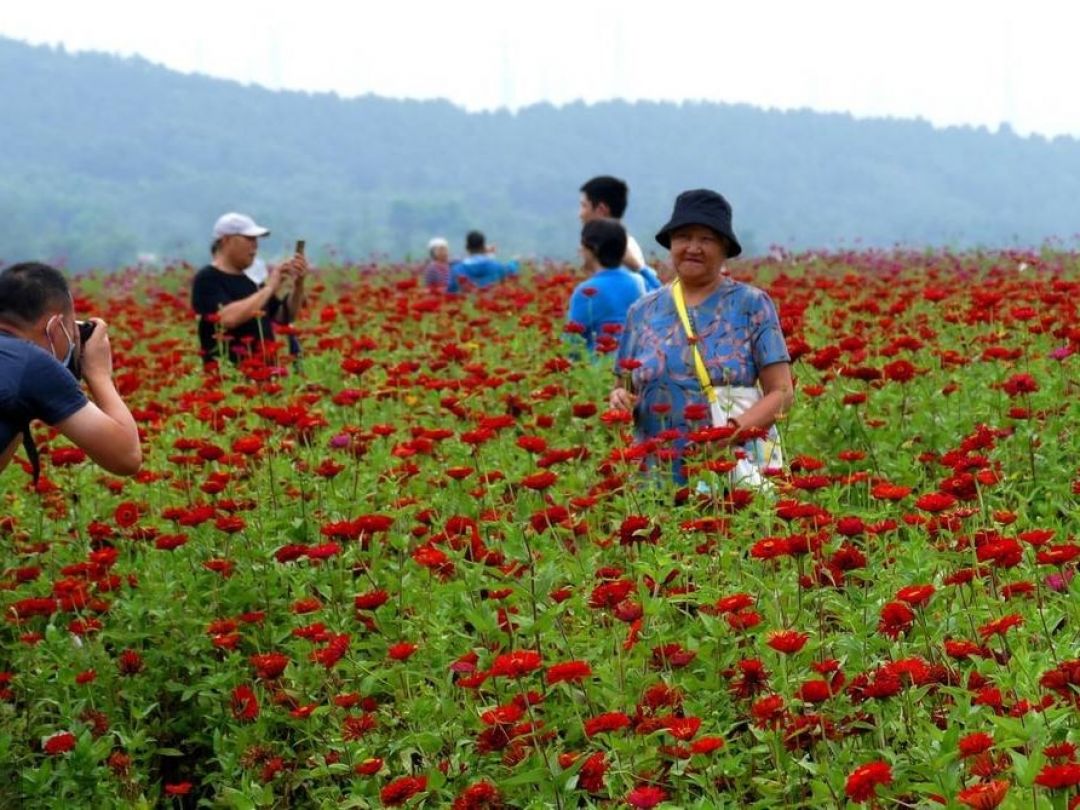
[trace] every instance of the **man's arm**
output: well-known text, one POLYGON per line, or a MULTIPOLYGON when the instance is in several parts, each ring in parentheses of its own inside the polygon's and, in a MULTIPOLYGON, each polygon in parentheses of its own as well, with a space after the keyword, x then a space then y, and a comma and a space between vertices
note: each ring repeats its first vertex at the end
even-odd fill
POLYGON ((633 271, 639 271, 646 265, 642 249, 633 237, 628 235, 627 248, 623 260, 623 265, 633 271))
POLYGON ((217 312, 219 324, 226 330, 231 330, 256 317, 268 308, 270 300, 280 287, 283 279, 281 266, 271 271, 264 286, 248 297, 223 305, 217 312))
POLYGON ((83 348, 83 374, 94 400, 55 425, 60 432, 85 451, 92 460, 110 472, 120 475, 134 475, 141 466, 142 456, 137 426, 133 417, 114 386, 112 379, 112 360, 105 321, 93 319, 98 325, 83 348))

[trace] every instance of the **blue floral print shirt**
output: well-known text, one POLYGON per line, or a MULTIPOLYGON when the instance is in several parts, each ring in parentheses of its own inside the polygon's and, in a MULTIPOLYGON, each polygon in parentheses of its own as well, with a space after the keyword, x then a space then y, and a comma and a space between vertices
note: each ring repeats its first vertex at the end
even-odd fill
MULTIPOLYGON (((615 370, 624 380, 629 372, 633 390, 638 397, 635 415, 638 439, 648 439, 669 428, 688 429, 684 411, 689 403, 708 403, 695 371, 690 345, 678 315, 670 287, 664 287, 638 300, 629 309, 617 361, 632 360, 641 365, 628 372, 619 362, 615 370)), ((790 359, 775 306, 764 290, 725 277, 719 289, 699 305, 687 307, 703 358, 714 385, 751 386, 756 385, 761 368, 790 359)), ((691 427, 695 429, 708 423, 696 422, 691 427)))

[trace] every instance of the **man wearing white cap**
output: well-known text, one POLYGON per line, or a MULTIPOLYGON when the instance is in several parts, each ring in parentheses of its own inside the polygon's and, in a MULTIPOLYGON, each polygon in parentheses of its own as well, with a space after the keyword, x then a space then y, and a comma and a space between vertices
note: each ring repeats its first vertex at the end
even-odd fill
POLYGON ((220 360, 222 343, 233 363, 252 356, 265 358, 264 343, 273 340, 273 321, 292 322, 304 301, 304 280, 309 267, 303 255, 298 254, 288 261, 271 269, 261 287, 244 273, 256 259, 258 238, 270 234, 269 230, 259 225, 249 216, 237 213, 227 213, 218 219, 213 229, 212 262, 198 271, 193 280, 192 307, 200 318, 198 327, 201 353, 206 365, 220 360), (292 289, 283 300, 276 295, 288 279, 292 279, 292 289))

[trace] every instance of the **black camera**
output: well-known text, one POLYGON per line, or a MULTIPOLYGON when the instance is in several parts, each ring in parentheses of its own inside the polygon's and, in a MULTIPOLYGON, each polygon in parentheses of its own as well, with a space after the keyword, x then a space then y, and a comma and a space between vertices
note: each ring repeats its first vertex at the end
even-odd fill
POLYGON ((96 327, 96 323, 92 321, 76 321, 77 328, 80 347, 80 351, 73 353, 69 361, 67 366, 69 370, 77 379, 81 379, 81 347, 85 345, 96 327))
POLYGON ((75 321, 78 328, 80 344, 85 344, 93 333, 96 327, 96 323, 93 321, 75 321))

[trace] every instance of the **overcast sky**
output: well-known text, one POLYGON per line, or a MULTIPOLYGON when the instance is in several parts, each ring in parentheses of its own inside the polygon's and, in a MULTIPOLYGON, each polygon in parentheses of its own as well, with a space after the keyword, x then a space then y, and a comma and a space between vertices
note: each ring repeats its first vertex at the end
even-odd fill
POLYGON ((62 43, 69 49, 135 54, 170 67, 279 88, 416 98, 446 98, 471 110, 617 98, 743 102, 765 107, 847 111, 859 116, 921 117, 935 124, 1010 125, 1020 133, 1080 135, 1080 111, 1075 84, 1080 73, 1080 2, 980 0, 782 0, 778 2, 647 2, 583 0, 417 2, 413 0, 307 0, 303 2, 200 0, 177 2, 3 0, 0 34, 36 43, 62 43))

